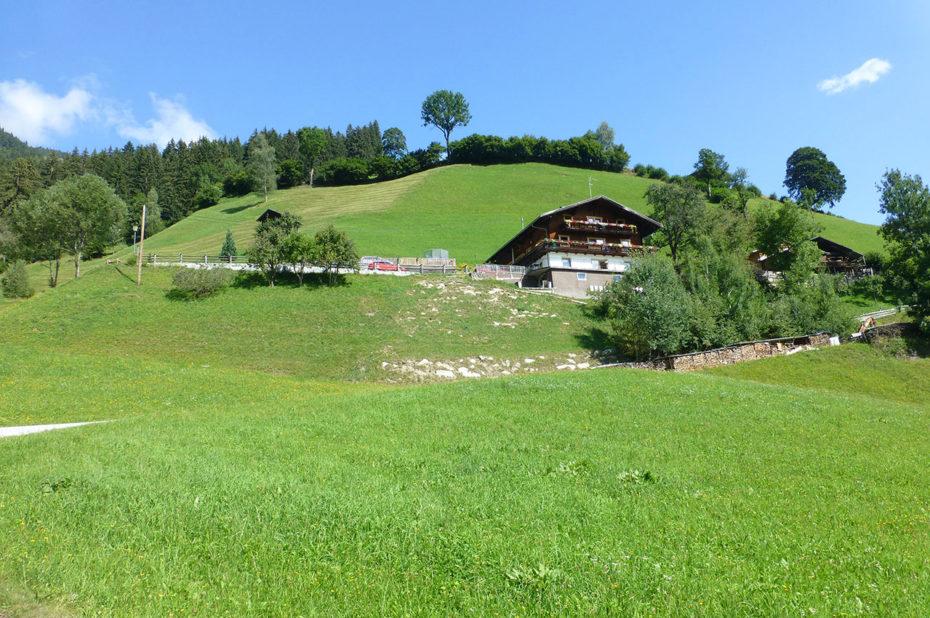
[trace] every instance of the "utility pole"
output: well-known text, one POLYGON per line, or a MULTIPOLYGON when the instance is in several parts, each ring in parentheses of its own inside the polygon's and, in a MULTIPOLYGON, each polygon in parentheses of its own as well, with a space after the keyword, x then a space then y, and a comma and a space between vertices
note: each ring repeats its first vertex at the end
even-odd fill
POLYGON ((137 286, 141 286, 142 265, 144 241, 145 222, 146 214, 146 204, 143 204, 142 210, 141 227, 141 232, 139 242, 139 251, 137 259, 138 267, 137 286))

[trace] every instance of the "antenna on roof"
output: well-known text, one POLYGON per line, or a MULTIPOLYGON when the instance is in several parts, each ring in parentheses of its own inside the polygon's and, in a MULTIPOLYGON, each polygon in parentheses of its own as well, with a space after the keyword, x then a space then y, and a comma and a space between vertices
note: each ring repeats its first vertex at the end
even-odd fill
POLYGON ((589 198, 593 198, 592 188, 594 181, 593 177, 589 176, 588 180, 589 194, 589 198))

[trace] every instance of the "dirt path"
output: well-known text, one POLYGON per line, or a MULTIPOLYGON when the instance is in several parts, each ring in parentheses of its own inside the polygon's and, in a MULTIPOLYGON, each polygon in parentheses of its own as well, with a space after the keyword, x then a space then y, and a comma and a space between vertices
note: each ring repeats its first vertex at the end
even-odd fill
POLYGON ((62 429, 110 421, 93 421, 91 422, 68 423, 56 424, 32 425, 28 426, 6 427, 0 427, 0 438, 18 436, 58 429, 62 429))

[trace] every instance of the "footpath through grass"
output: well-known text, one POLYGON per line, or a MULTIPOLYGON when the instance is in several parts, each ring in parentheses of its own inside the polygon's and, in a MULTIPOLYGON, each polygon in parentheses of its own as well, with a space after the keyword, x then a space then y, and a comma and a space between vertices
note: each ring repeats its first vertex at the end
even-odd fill
MULTIPOLYGON (((776 388, 712 376, 604 370, 347 394, 301 393, 257 406, 253 399, 183 412, 167 410, 103 425, 0 441, 0 579, 21 583, 41 604, 68 600, 76 612, 106 615, 289 615, 610 614, 839 614, 922 615, 930 609, 930 487, 924 481, 930 437, 926 408, 792 388, 776 388)), ((206 382, 221 391, 228 385, 214 376, 206 382)), ((101 405, 122 394, 102 392, 101 405)))

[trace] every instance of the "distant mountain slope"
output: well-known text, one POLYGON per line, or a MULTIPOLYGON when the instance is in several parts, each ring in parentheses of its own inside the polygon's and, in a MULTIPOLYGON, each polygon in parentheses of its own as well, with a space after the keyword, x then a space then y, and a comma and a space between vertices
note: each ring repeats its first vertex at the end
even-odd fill
MULTIPOLYGON (((250 243, 256 219, 266 208, 297 213, 304 218, 305 229, 314 230, 331 223, 347 231, 363 254, 420 256, 430 248, 442 248, 461 261, 471 263, 484 260, 509 239, 542 212, 588 198, 590 193, 609 197, 647 215, 651 213, 642 195, 654 181, 626 174, 569 168, 537 163, 486 166, 454 165, 383 183, 345 187, 302 187, 273 193, 266 204, 253 195, 227 200, 198 212, 146 241, 145 251, 167 254, 218 254, 227 229, 231 229, 240 250, 250 243)), ((882 250, 876 227, 836 217, 817 214, 824 236, 863 252, 882 250)), ((775 203, 761 199, 752 201, 752 208, 772 207, 775 203)))
POLYGON ((9 132, 0 127, 0 161, 12 159, 20 157, 43 157, 54 154, 64 154, 54 150, 38 147, 32 147, 9 132))

